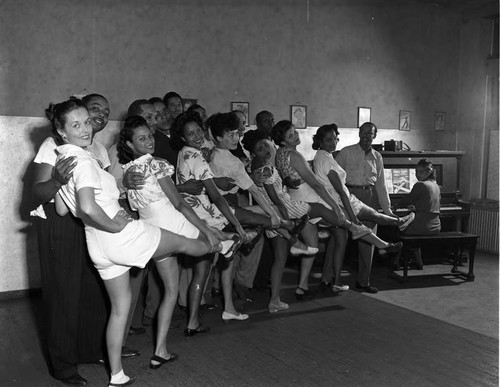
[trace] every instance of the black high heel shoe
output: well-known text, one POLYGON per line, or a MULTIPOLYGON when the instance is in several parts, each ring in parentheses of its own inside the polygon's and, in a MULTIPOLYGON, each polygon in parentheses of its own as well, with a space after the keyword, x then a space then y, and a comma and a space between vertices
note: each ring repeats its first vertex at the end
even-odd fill
POLYGON ((171 353, 169 358, 167 359, 161 357, 156 355, 153 355, 150 360, 150 368, 153 369, 157 369, 167 362, 175 361, 176 360, 178 356, 174 353, 171 353), (158 363, 159 364, 153 364, 152 361, 154 361, 158 363))
POLYGON ((297 287, 295 293, 295 298, 300 301, 304 299, 305 297, 309 297, 312 296, 312 292, 310 290, 304 289, 300 287, 297 287), (297 293, 297 290, 300 290, 304 293, 297 293))
POLYGON ((184 335, 187 337, 191 337, 197 334, 202 334, 206 333, 210 331, 210 328, 208 327, 197 326, 199 327, 195 329, 191 329, 187 328, 184 330, 184 335))

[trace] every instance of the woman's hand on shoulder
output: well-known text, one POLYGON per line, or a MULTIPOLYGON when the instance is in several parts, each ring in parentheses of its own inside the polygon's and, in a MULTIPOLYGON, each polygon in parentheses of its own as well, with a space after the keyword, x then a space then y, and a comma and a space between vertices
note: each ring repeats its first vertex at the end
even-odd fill
POLYGON ((301 180, 299 179, 293 179, 289 176, 288 176, 283 179, 283 183, 289 188, 293 189, 297 189, 300 185, 301 184, 301 180))
POLYGON ((72 176, 73 171, 76 165, 76 156, 70 156, 65 158, 61 158, 57 160, 52 172, 52 177, 62 186, 68 183, 68 182, 72 176))
POLYGON ((127 189, 135 190, 139 190, 144 187, 145 182, 145 178, 144 174, 135 170, 132 170, 132 168, 130 168, 125 171, 122 181, 123 186, 127 189))

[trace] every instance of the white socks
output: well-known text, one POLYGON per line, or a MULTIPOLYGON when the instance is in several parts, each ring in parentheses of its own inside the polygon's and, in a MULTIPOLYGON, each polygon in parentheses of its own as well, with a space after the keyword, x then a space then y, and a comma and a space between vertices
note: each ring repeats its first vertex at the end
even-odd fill
POLYGON ((120 372, 114 375, 111 375, 111 379, 110 383, 121 384, 128 382, 131 379, 123 373, 123 368, 120 372))

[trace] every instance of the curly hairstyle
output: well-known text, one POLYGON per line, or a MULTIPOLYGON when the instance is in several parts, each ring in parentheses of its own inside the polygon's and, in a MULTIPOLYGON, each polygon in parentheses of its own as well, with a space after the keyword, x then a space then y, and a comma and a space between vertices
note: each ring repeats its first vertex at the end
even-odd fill
POLYGON ((118 159, 120 164, 125 164, 135 159, 136 158, 132 149, 127 145, 127 141, 132 141, 133 136, 136 128, 143 127, 149 128, 146 121, 143 117, 139 116, 131 116, 126 118, 124 125, 120 132, 119 139, 117 146, 117 151, 118 159))
POLYGON ((203 124, 202 120, 200 116, 197 112, 192 111, 190 112, 181 113, 176 119, 171 129, 171 144, 175 149, 179 150, 186 145, 182 138, 184 135, 184 129, 187 124, 191 122, 195 122, 197 124, 203 129, 203 124))
POLYGON ((331 124, 323 125, 318 128, 316 134, 313 135, 312 140, 313 138, 312 149, 316 150, 320 149, 320 145, 323 140, 327 134, 333 131, 338 135, 339 135, 339 133, 338 126, 334 123, 331 124))
POLYGON ((280 143, 284 140, 285 134, 289 129, 293 127, 293 125, 291 121, 287 120, 282 120, 280 121, 274 125, 271 131, 271 138, 273 139, 274 143, 280 147, 284 146, 280 143))
POLYGON ((240 123, 238 116, 233 112, 226 113, 218 113, 214 114, 208 118, 206 124, 215 140, 218 137, 223 137, 226 132, 234 131, 239 129, 240 123))
POLYGON ((55 141, 57 145, 63 145, 64 143, 63 139, 61 135, 57 130, 63 130, 66 123, 67 114, 74 110, 81 108, 87 109, 86 108, 85 104, 79 99, 75 97, 71 97, 71 98, 67 100, 60 103, 55 104, 51 103, 45 111, 46 118, 51 122, 51 130, 55 141))
POLYGON ((245 149, 249 152, 253 154, 254 152, 255 147, 258 142, 262 140, 266 140, 269 138, 262 131, 254 130, 250 130, 245 133, 242 140, 242 144, 245 149))
POLYGON ((425 180, 436 180, 436 173, 431 160, 424 158, 422 160, 421 158, 417 164, 417 167, 422 167, 430 173, 429 177, 425 180))

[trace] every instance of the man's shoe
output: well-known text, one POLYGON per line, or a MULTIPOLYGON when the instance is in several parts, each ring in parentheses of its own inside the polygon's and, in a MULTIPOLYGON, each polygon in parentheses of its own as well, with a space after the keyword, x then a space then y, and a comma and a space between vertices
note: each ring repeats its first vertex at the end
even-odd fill
POLYGON ((356 289, 362 291, 360 292, 365 292, 369 293, 374 294, 378 293, 378 289, 370 285, 361 285, 360 283, 356 282, 355 285, 356 289))
POLYGON ((122 347, 121 356, 123 358, 131 358, 135 357, 140 356, 140 352, 137 350, 131 349, 125 346, 122 347))
POLYGON ((67 378, 62 379, 58 379, 64 384, 74 386, 86 386, 88 383, 88 381, 77 373, 75 373, 75 374, 67 378))
POLYGON ((141 327, 135 328, 137 327, 130 326, 129 333, 130 336, 136 335, 140 335, 145 333, 146 332, 145 328, 141 327))

